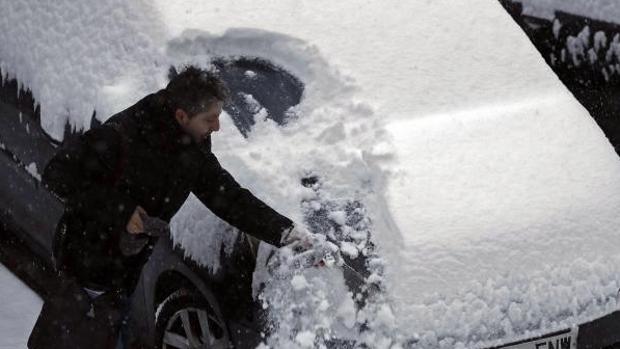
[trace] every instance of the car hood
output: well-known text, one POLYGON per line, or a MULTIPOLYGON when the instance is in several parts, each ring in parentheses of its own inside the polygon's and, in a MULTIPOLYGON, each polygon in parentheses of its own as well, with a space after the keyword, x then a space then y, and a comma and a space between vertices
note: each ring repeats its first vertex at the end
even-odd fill
POLYGON ((439 115, 426 119, 394 121, 387 126, 392 142, 393 159, 384 162, 390 163, 385 186, 385 200, 391 226, 399 232, 395 238, 382 241, 391 252, 388 257, 393 264, 390 289, 399 304, 399 313, 412 327, 450 333, 472 319, 479 319, 477 332, 496 331, 507 336, 567 327, 615 310, 619 267, 615 245, 620 241, 618 234, 620 199, 620 161, 600 129, 571 95, 559 90, 557 95, 519 101, 507 100, 506 104, 439 115))

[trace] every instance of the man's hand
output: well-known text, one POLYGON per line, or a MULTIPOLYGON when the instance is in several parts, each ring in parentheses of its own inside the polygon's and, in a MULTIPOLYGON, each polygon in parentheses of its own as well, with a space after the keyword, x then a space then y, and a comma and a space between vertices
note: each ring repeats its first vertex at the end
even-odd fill
POLYGON ((296 224, 288 230, 284 232, 280 241, 282 246, 290 247, 293 251, 298 252, 306 251, 312 249, 312 248, 316 241, 316 236, 301 225, 296 224))
POLYGON ((137 206, 129 220, 126 226, 126 231, 131 234, 139 234, 144 233, 144 223, 140 215, 147 215, 146 211, 140 206, 137 206))
POLYGON ((281 258, 287 262, 285 264, 297 267, 318 267, 338 265, 342 265, 342 258, 338 246, 335 244, 326 240, 326 236, 319 234, 314 234, 310 232, 301 225, 296 224, 290 229, 285 231, 281 239, 281 245, 285 248, 282 252, 281 258))

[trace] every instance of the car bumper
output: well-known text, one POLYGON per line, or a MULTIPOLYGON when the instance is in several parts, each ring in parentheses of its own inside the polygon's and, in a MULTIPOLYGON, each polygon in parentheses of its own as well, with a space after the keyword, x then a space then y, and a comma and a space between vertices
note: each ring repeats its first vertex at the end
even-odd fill
POLYGON ((616 311, 605 316, 575 327, 537 337, 534 337, 485 349, 552 349, 587 349, 620 348, 620 311, 616 311))

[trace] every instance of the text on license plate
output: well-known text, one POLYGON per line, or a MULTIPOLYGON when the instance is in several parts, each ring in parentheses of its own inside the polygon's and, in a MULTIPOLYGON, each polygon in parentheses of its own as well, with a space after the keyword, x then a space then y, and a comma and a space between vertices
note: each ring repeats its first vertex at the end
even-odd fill
POLYGON ((577 329, 575 328, 563 333, 545 337, 525 341, 507 345, 500 348, 504 349, 577 349, 577 329))

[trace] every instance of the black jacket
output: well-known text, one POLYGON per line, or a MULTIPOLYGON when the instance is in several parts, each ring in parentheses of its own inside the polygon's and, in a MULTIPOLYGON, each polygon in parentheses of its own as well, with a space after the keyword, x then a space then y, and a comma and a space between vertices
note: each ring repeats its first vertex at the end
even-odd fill
POLYGON ((91 129, 74 141, 63 146, 46 167, 43 174, 43 183, 65 201, 66 212, 63 218, 67 228, 62 265, 83 282, 108 287, 132 287, 152 249, 146 248, 137 256, 123 257, 118 245, 120 234, 126 233, 125 226, 137 205, 142 206, 148 214, 169 221, 182 205, 191 191, 215 214, 240 230, 278 247, 282 232, 293 225, 289 219, 279 214, 238 184, 228 172, 221 167, 216 157, 211 151, 210 141, 200 145, 192 142, 179 126, 173 116, 173 112, 165 89, 144 98, 133 106, 113 116, 102 125, 91 129))

